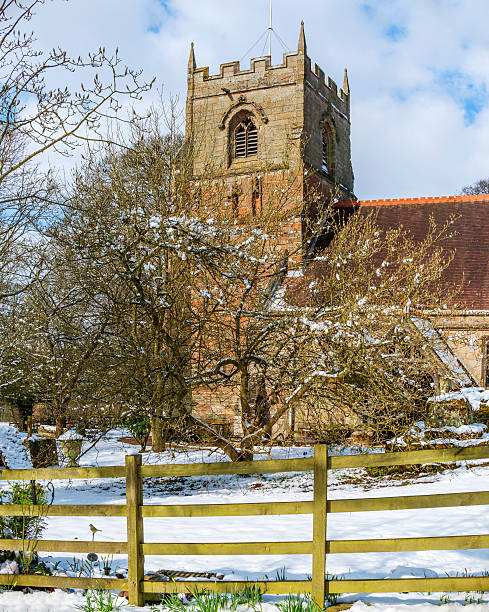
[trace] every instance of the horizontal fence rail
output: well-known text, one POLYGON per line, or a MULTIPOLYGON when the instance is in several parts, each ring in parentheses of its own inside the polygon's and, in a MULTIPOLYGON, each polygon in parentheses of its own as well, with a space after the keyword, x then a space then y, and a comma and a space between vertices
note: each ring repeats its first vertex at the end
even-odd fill
POLYGON ((314 450, 314 457, 237 463, 223 462, 201 464, 141 465, 141 455, 126 456, 126 466, 0 470, 0 480, 9 481, 124 478, 126 483, 126 504, 74 505, 0 505, 0 516, 77 516, 126 517, 127 542, 40 540, 0 540, 0 550, 31 552, 36 551, 74 553, 98 552, 104 554, 128 555, 128 580, 105 578, 79 578, 63 576, 19 575, 0 575, 0 585, 66 588, 99 588, 127 591, 130 604, 142 605, 147 597, 161 593, 187 592, 203 588, 212 592, 228 593, 251 584, 256 585, 262 592, 275 594, 310 593, 317 603, 323 607, 326 594, 489 590, 489 576, 470 577, 325 580, 327 554, 342 554, 442 550, 489 549, 489 534, 460 535, 443 537, 327 540, 327 514, 483 505, 489 505, 489 491, 373 498, 328 499, 327 470, 480 460, 489 458, 489 446, 341 456, 328 456, 327 446, 317 445, 314 450), (284 473, 314 471, 314 501, 217 504, 191 504, 161 505, 143 504, 142 478, 167 477, 191 477, 242 474, 284 473), (149 555, 284 555, 289 554, 312 554, 312 579, 308 580, 207 582, 187 580, 168 582, 153 581, 144 578, 144 556, 149 555), (144 542, 144 518, 299 515, 313 514, 313 537, 311 541, 267 542, 190 542, 184 543, 144 542))
POLYGON ((123 554, 127 555, 127 542, 122 542, 105 541, 99 542, 78 540, 74 541, 50 540, 31 540, 27 539, 21 540, 14 540, 0 539, 0 550, 18 551, 27 552, 34 551, 76 553, 83 553, 98 552, 104 554, 123 554))
POLYGON ((0 575, 0 585, 5 586, 26 586, 42 588, 48 587, 55 588, 93 589, 120 590, 126 588, 128 582, 122 579, 100 578, 68 577, 62 576, 47 576, 31 574, 20 574, 16 575, 0 575))
POLYGON ((142 509, 142 514, 144 518, 165 517, 194 517, 239 516, 277 515, 300 514, 309 514, 313 512, 313 502, 278 502, 274 503, 266 502, 261 503, 216 504, 168 505, 145 505, 142 509))
POLYGON ((6 504, 0 506, 0 516, 39 516, 41 517, 49 515, 50 517, 59 516, 114 516, 126 516, 126 505, 120 505, 51 505, 30 505, 6 504))
POLYGON ((212 582, 188 581, 176 582, 158 582, 144 581, 142 587, 143 593, 186 593, 205 588, 207 591, 219 593, 231 593, 251 585, 258 587, 262 593, 278 594, 311 593, 311 581, 286 581, 234 581, 212 582), (184 589, 181 585, 185 585, 184 589))
POLYGON ((313 470, 314 466, 314 458, 299 458, 297 459, 271 460, 262 460, 236 463, 226 462, 191 464, 154 465, 141 467, 141 476, 146 477, 191 476, 220 475, 233 475, 237 474, 241 475, 261 473, 267 473, 307 471, 313 470))
POLYGON ((328 512, 336 513, 341 512, 354 512, 377 511, 433 508, 464 506, 483 505, 489 505, 489 492, 474 492, 410 496, 349 499, 331 500, 328 504, 328 512))
POLYGON ((142 545, 143 554, 152 555, 253 555, 273 555, 296 554, 312 554, 312 542, 306 541, 298 541, 296 542, 260 542, 252 543, 248 542, 222 543, 146 543, 142 545))
POLYGON ((424 464, 429 463, 437 463, 483 459, 489 458, 489 445, 482 444, 482 445, 470 447, 461 447, 446 449, 437 449, 413 451, 389 453, 376 453, 364 455, 328 456, 328 469, 340 469, 370 467, 391 466, 424 464))
POLYGON ((108 466, 106 467, 89 467, 67 468, 42 468, 30 469, 0 470, 0 480, 14 481, 17 480, 21 481, 32 480, 60 480, 83 479, 120 478, 126 478, 126 472, 123 466, 108 466))
POLYGON ((329 581, 327 592, 336 594, 357 593, 384 593, 413 592, 480 591, 489 591, 489 577, 447 577, 445 578, 409 578, 391 579, 337 580, 329 581))
POLYGON ((413 538, 375 539, 369 540, 341 540, 327 541, 326 545, 326 549, 328 553, 383 552, 418 551, 437 550, 458 550, 481 549, 489 549, 489 535, 469 535, 467 536, 431 537, 413 538))

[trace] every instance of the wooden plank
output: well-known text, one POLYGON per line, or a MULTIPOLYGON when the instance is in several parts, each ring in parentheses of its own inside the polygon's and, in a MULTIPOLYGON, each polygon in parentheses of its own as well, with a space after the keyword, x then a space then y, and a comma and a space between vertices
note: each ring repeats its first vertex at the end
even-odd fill
POLYGON ((379 552, 419 551, 440 550, 456 550, 489 549, 489 535, 468 535, 464 536, 429 537, 419 538, 372 539, 358 540, 342 540, 328 541, 326 548, 328 553, 356 553, 379 552))
POLYGON ((104 554, 127 554, 127 542, 110 542, 88 541, 72 540, 74 541, 50 540, 18 540, 0 539, 0 550, 19 551, 35 551, 77 553, 83 553, 96 552, 104 554))
MULTIPOLYGON (((475 447, 461 447, 450 449, 432 449, 424 451, 414 451, 395 453, 377 453, 365 455, 333 456, 328 458, 328 469, 344 469, 348 468, 414 464, 472 460, 489 458, 489 446, 479 446, 475 447)), ((141 471, 143 477, 188 476, 227 474, 246 474, 301 471, 313 470, 313 458, 297 458, 295 459, 273 460, 234 463, 232 462, 222 462, 203 464, 166 464, 151 466, 142 466, 141 471)), ((54 468, 7 470, 0 470, 0 480, 38 480, 120 478, 125 476, 124 466, 105 466, 103 467, 54 468)))
POLYGON ((212 504, 165 505, 146 505, 142 507, 142 514, 144 518, 167 517, 198 517, 221 516, 247 516, 270 515, 305 514, 309 514, 313 512, 313 502, 267 502, 263 503, 212 504))
POLYGON ((50 468, 28 469, 6 470, 0 470, 0 480, 6 480, 10 481, 21 480, 49 480, 72 479, 88 479, 111 478, 123 478, 125 474, 124 466, 107 466, 105 467, 90 467, 68 468, 50 468))
POLYGON ((126 588, 127 584, 127 580, 104 578, 83 578, 60 576, 51 576, 28 574, 20 575, 0 575, 0 585, 17 586, 45 587, 62 588, 86 589, 91 588, 100 588, 110 590, 121 590, 126 588))
POLYGON ((183 593, 192 592, 196 589, 220 593, 231 593, 234 591, 240 590, 247 586, 255 585, 259 587, 262 593, 279 594, 302 593, 311 593, 311 581, 224 581, 220 582, 216 581, 184 581, 164 582, 148 581, 144 580, 142 584, 142 589, 144 593, 183 593))
POLYGON ((433 449, 421 451, 413 451, 393 453, 377 453, 362 455, 354 455, 329 457, 328 462, 328 469, 340 469, 366 467, 435 463, 472 460, 489 458, 489 445, 485 446, 469 447, 460 447, 448 449, 433 449))
POLYGON ((387 593, 410 592, 455 592, 478 591, 489 591, 489 577, 462 577, 428 578, 380 579, 352 580, 336 580, 328 582, 328 592, 340 594, 347 593, 387 593))
POLYGON ((296 459, 272 460, 261 460, 249 462, 224 462, 192 464, 186 464, 146 465, 141 467, 141 473, 143 477, 197 476, 210 475, 247 474, 306 471, 313 469, 313 458, 298 458, 296 459))
POLYGON ((315 445, 314 450, 314 502, 313 525, 312 578, 312 597, 319 609, 324 609, 325 593, 326 551, 327 515, 327 475, 328 449, 327 445, 315 445))
POLYGON ((141 550, 141 545, 144 541, 143 522, 141 507, 143 503, 142 478, 140 473, 141 463, 141 454, 126 456, 126 498, 127 520, 128 560, 128 594, 129 604, 136 606, 144 606, 144 598, 140 587, 144 574, 144 556, 141 550))
POLYGON ((296 541, 294 542, 247 542, 205 543, 143 543, 142 550, 144 555, 255 555, 312 554, 312 542, 304 541, 296 541))
POLYGON ((468 492, 426 495, 371 498, 332 500, 328 501, 328 512, 352 512, 375 511, 432 508, 481 505, 489 505, 489 492, 468 492))
POLYGON ((28 505, 18 505, 8 504, 0 505, 0 516, 101 516, 126 516, 126 505, 28 505))

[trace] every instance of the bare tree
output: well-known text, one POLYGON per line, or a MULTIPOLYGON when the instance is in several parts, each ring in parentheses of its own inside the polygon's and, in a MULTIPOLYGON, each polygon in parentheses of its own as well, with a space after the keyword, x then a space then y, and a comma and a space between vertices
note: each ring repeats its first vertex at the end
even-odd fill
POLYGON ((151 85, 140 81, 141 73, 124 66, 117 51, 110 55, 102 48, 88 54, 86 58, 72 58, 63 50, 57 47, 46 53, 37 48, 35 36, 30 30, 30 21, 37 10, 41 10, 45 0, 1 0, 0 5, 0 298, 20 291, 36 278, 30 266, 31 233, 36 231, 45 208, 58 202, 52 173, 38 168, 42 160, 47 170, 46 155, 51 152, 67 156, 80 144, 108 139, 108 127, 125 119, 121 113, 122 98, 139 98, 151 85), (73 91, 67 87, 53 87, 47 83, 63 82, 68 74, 80 78, 79 91, 73 91))
POLYGON ((470 185, 463 187, 460 193, 463 195, 472 195, 485 194, 489 194, 489 178, 481 179, 475 182, 470 185))
POLYGON ((37 9, 42 7, 44 0, 3 0, 0 4, 0 71, 1 77, 0 100, 0 182, 30 161, 52 149, 65 154, 78 145, 88 141, 106 139, 105 123, 115 120, 120 121, 121 97, 139 98, 152 84, 140 83, 141 72, 130 69, 122 63, 117 48, 114 54, 108 54, 104 48, 89 53, 86 59, 69 57, 64 50, 57 47, 46 53, 37 49, 34 34, 29 31, 29 21, 37 9), (67 87, 49 88, 48 81, 53 82, 57 76, 61 80, 65 72, 75 73, 85 80, 78 91, 72 91, 67 87), (28 145, 23 155, 15 155, 18 133, 24 137, 28 145))
POLYGON ((427 416, 427 398, 434 393, 433 376, 440 365, 435 358, 436 338, 430 325, 430 313, 441 310, 455 295, 441 278, 453 255, 443 251, 443 240, 450 235, 450 220, 440 228, 431 221, 423 240, 416 240, 400 227, 385 231, 377 227, 375 214, 367 215, 355 214, 335 232, 335 238, 329 247, 305 272, 304 278, 289 290, 291 300, 307 307, 303 323, 312 330, 305 357, 316 365, 316 370, 324 374, 327 385, 318 375, 305 406, 317 422, 318 407, 322 409, 324 423, 348 423, 354 427, 360 425, 367 426, 374 441, 380 442, 406 431, 415 421, 427 416))
MULTIPOLYGON (((6 332, 0 347, 2 368, 0 372, 0 395, 3 400, 15 405, 29 415, 37 402, 43 406, 43 413, 56 423, 58 436, 64 431, 68 420, 71 425, 87 426, 87 416, 102 412, 106 405, 98 396, 99 369, 101 364, 100 345, 110 321, 110 312, 106 307, 106 296, 101 296, 86 271, 86 264, 79 258, 75 258, 68 248, 61 249, 52 239, 43 251, 49 255, 50 269, 20 294, 10 299, 3 311, 2 329, 6 332)), ((102 419, 95 419, 100 424, 102 419)))
POLYGON ((106 385, 100 391, 127 410, 143 413, 151 418, 154 450, 163 449, 166 427, 193 425, 236 461, 252 459, 254 446, 272 438, 280 428, 294 430, 297 412, 321 409, 322 419, 338 419, 338 409, 376 427, 380 437, 408 426, 429 390, 430 362, 425 353, 430 341, 418 324, 424 309, 439 308, 443 290, 439 278, 448 261, 439 245, 449 228, 430 227, 424 240, 417 243, 400 229, 381 233, 373 220, 354 214, 347 224, 335 224, 335 218, 321 201, 310 204, 315 213, 307 233, 311 237, 329 225, 335 238, 323 256, 304 262, 300 243, 295 254, 284 252, 283 239, 297 219, 300 202, 292 196, 295 179, 290 172, 284 173, 284 182, 267 193, 261 215, 236 218, 225 202, 226 193, 217 177, 192 177, 192 151, 183 145, 172 113, 164 132, 155 116, 143 123, 136 120, 122 150, 107 143, 92 149, 77 177, 57 234, 87 266, 83 273, 89 275, 111 314, 100 349, 104 356, 106 385), (242 418, 237 442, 222 435, 192 412, 193 398, 202 391, 235 398, 242 418))
POLYGON ((195 279, 204 268, 209 272, 221 264, 220 252, 225 250, 215 238, 217 226, 200 218, 198 192, 190 179, 190 163, 177 127, 177 117, 169 111, 165 134, 160 131, 159 118, 153 114, 146 122, 135 121, 123 152, 107 143, 100 150, 92 152, 78 176, 58 234, 79 253, 79 257, 89 262, 100 294, 105 295, 114 323, 108 331, 110 340, 103 348, 107 353, 107 363, 115 364, 107 374, 112 383, 112 392, 126 411, 144 413, 151 418, 154 451, 164 448, 165 426, 191 410, 191 373, 194 348, 203 313, 196 313, 192 295, 195 279), (116 299, 112 294, 112 283, 120 289, 116 299))
MULTIPOLYGON (((449 231, 448 225, 438 229, 431 223, 424 240, 416 242, 400 229, 382 233, 376 226, 374 218, 354 214, 347 223, 334 227, 335 239, 327 250, 283 282, 281 291, 275 291, 284 277, 286 259, 277 247, 276 235, 285 229, 281 223, 256 229, 246 228, 242 241, 235 240, 234 265, 228 262, 227 273, 206 287, 206 299, 219 305, 209 329, 206 369, 201 371, 202 381, 217 393, 221 387, 236 397, 241 417, 241 432, 237 444, 207 427, 213 440, 234 460, 250 460, 253 456, 253 447, 271 437, 278 426, 293 433, 298 412, 303 422, 313 414, 316 423, 337 423, 349 419, 369 426, 380 441, 404 431, 425 411, 434 364, 428 352, 432 339, 423 332, 424 311, 440 308, 447 291, 440 281, 442 271, 451 259, 443 254, 442 241, 449 231)), ((332 216, 329 224, 336 225, 332 216)))

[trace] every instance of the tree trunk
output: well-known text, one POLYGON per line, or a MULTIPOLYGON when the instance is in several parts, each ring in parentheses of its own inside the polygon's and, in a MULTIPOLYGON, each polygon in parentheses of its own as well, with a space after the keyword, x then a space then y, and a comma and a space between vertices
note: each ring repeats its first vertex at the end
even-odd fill
POLYGON ((158 410, 157 414, 151 417, 152 443, 152 448, 153 452, 163 452, 166 446, 163 437, 163 420, 158 410))
POLYGON ((34 402, 30 400, 25 400, 20 402, 19 402, 17 406, 19 411, 21 432, 26 432, 28 427, 28 420, 32 417, 34 402))
POLYGON ((288 436, 289 440, 293 442, 295 437, 295 432, 296 412, 296 408, 294 404, 293 404, 289 407, 288 412, 288 436))
POLYGON ((62 435, 66 428, 66 418, 63 414, 62 416, 57 416, 55 421, 56 429, 56 438, 57 438, 62 435))
POLYGON ((239 462, 248 461, 252 461, 254 460, 253 447, 252 445, 251 448, 242 447, 240 450, 240 454, 236 460, 239 462))

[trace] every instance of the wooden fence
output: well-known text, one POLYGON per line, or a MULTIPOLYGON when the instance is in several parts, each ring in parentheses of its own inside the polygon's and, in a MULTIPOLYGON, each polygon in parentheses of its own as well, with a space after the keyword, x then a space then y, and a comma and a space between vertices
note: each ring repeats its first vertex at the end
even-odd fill
POLYGON ((34 506, 0 505, 0 516, 86 516, 127 517, 127 542, 117 542, 38 540, 0 540, 0 550, 31 550, 51 552, 123 554, 128 556, 128 579, 94 578, 28 575, 0 575, 0 585, 66 588, 99 588, 128 591, 130 604, 141 605, 146 595, 168 592, 186 592, 196 587, 215 592, 231 592, 251 583, 234 581, 212 582, 191 581, 159 582, 144 580, 144 555, 259 555, 312 554, 312 580, 253 581, 263 592, 276 594, 311 593, 314 600, 322 606, 327 594, 398 592, 476 591, 489 590, 489 577, 454 577, 438 578, 325 580, 327 553, 394 552, 428 550, 489 549, 489 534, 441 537, 347 540, 326 540, 327 515, 331 513, 377 511, 481 505, 489 505, 489 491, 445 494, 353 499, 327 500, 327 470, 473 460, 489 458, 489 446, 364 455, 328 456, 327 446, 316 445, 313 458, 257 461, 242 463, 219 463, 145 466, 141 465, 141 455, 126 456, 126 466, 22 470, 5 470, 0 472, 0 480, 37 480, 126 478, 126 505, 66 505, 34 506), (143 477, 224 475, 308 471, 314 471, 314 501, 183 505, 144 505, 142 487, 143 477), (280 515, 286 514, 313 514, 313 541, 214 543, 144 543, 143 518, 280 515))

